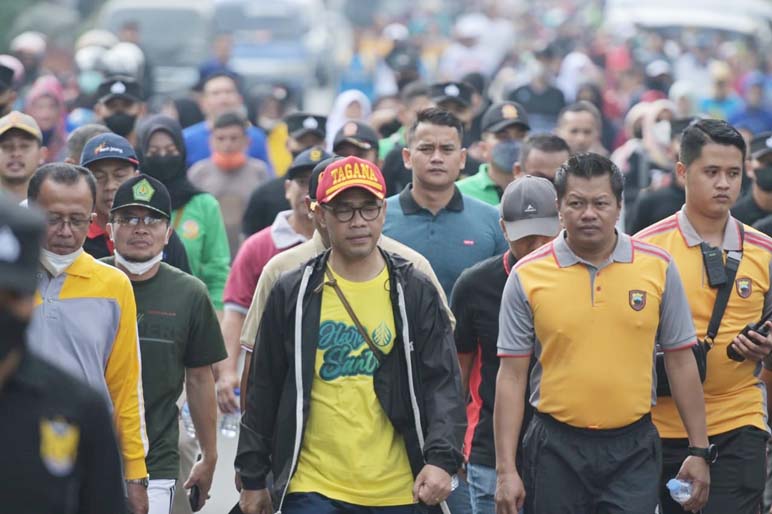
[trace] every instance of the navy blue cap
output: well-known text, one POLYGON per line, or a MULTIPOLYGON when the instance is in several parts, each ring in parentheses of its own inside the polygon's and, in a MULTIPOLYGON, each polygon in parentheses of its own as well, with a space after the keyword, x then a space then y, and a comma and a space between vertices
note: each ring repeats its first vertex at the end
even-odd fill
POLYGON ((114 159, 126 161, 133 164, 136 169, 139 163, 134 149, 130 143, 123 137, 113 133, 104 133, 91 138, 86 144, 81 155, 80 166, 86 166, 97 161, 107 159, 114 159))
POLYGON ((435 83, 430 86, 430 94, 435 103, 439 104, 448 101, 453 101, 467 107, 471 105, 474 90, 471 86, 463 82, 445 82, 443 83, 435 83))
POLYGON ((287 179, 292 180, 299 174, 313 170, 318 163, 331 157, 332 155, 325 151, 323 147, 319 146, 313 146, 313 147, 306 149, 295 157, 287 171, 286 175, 287 179))

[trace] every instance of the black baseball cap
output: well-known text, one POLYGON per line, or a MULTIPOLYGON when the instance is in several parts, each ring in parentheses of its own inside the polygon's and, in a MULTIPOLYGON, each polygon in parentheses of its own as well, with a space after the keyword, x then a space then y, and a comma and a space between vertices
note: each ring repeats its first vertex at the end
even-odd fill
POLYGON ((752 138, 750 148, 752 158, 760 158, 768 153, 772 152, 772 131, 767 131, 758 134, 752 138))
POLYGON ((289 135, 295 139, 298 139, 309 133, 313 134, 322 139, 326 137, 326 127, 327 119, 325 116, 315 115, 304 112, 295 112, 284 117, 284 121, 287 126, 289 135))
POLYGON ((454 101, 466 107, 471 105, 472 98, 474 91, 471 86, 463 82, 443 82, 430 85, 430 95, 434 102, 438 104, 447 101, 454 101))
POLYGON ((14 70, 7 66, 0 64, 0 92, 4 92, 12 88, 13 84, 14 70))
POLYGON ((522 127, 526 130, 530 130, 527 112, 520 103, 509 101, 492 104, 486 111, 481 121, 481 130, 484 132, 497 132, 511 126, 517 125, 522 127))
POLYGON ((333 143, 333 152, 337 149, 340 144, 345 143, 350 143, 360 148, 367 150, 378 147, 379 139, 378 135, 374 129, 367 124, 359 121, 348 121, 341 127, 335 135, 333 143))
POLYGON ((9 290, 20 294, 29 295, 34 294, 37 286, 37 272, 42 239, 45 232, 44 221, 42 217, 37 211, 22 207, 0 192, 0 289, 9 290))
POLYGON ((294 179, 299 174, 306 172, 312 171, 319 162, 330 158, 332 155, 325 151, 323 147, 319 146, 314 146, 303 151, 295 157, 286 173, 286 178, 290 180, 294 179))
POLYGON ((131 206, 143 207, 156 212, 168 219, 171 219, 171 200, 167 188, 158 180, 148 175, 140 174, 124 182, 118 189, 115 194, 112 207, 110 211, 112 213, 120 209, 131 206))
POLYGON ((137 169, 139 162, 134 149, 130 143, 123 137, 113 133, 103 133, 89 139, 83 149, 81 156, 80 165, 86 167, 90 164, 97 161, 107 159, 114 159, 126 161, 132 164, 137 169))
POLYGON ((336 161, 344 159, 344 157, 334 155, 321 161, 314 166, 309 181, 309 197, 312 201, 316 201, 316 196, 318 185, 320 175, 329 165, 336 161))
POLYGON ((120 98, 128 100, 132 102, 142 102, 142 92, 139 84, 133 77, 120 75, 108 77, 98 86, 97 93, 97 97, 102 104, 116 98, 120 98))

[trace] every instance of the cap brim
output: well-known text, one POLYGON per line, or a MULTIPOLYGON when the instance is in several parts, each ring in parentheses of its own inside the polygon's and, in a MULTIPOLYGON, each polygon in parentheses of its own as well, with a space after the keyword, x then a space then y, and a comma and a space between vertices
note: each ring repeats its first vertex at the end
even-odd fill
POLYGON ((313 134, 322 139, 324 139, 327 134, 319 129, 308 129, 304 128, 295 131, 289 134, 293 139, 298 139, 308 134, 313 134))
POLYGON ((521 120, 515 119, 509 120, 502 120, 498 122, 487 128, 483 129, 483 132, 492 132, 494 133, 504 129, 510 126, 519 126, 523 127, 526 131, 530 131, 530 126, 525 122, 521 120))
POLYGON ((124 99, 133 102, 138 103, 142 101, 135 96, 124 93, 111 93, 102 97, 98 100, 102 103, 106 103, 114 99, 124 99))
POLYGON ((33 129, 29 127, 25 126, 17 125, 10 125, 1 129, 0 130, 0 136, 4 135, 11 130, 18 130, 27 134, 35 138, 38 142, 42 143, 42 134, 38 133, 33 129))
POLYGON ((323 204, 329 203, 331 201, 343 192, 350 189, 357 188, 363 189, 372 194, 377 198, 381 200, 385 199, 385 193, 381 192, 374 188, 363 184, 350 184, 339 189, 335 191, 322 201, 317 200, 318 203, 323 204))
POLYGON ((766 155, 769 153, 772 153, 772 148, 765 148, 761 149, 751 153, 751 157, 755 159, 757 159, 766 155))
POLYGON ((560 232, 560 223, 558 217, 550 217, 548 218, 533 218, 514 221, 504 221, 504 223, 509 241, 515 241, 528 236, 539 236, 554 237, 560 232))
POLYGON ((115 207, 111 208, 110 213, 113 213, 124 208, 131 207, 142 207, 160 214, 167 219, 170 219, 171 216, 167 213, 166 213, 161 210, 146 204, 138 203, 128 203, 115 207))
POLYGON ((25 295, 30 295, 34 294, 38 285, 36 276, 34 272, 20 272, 18 265, 4 264, 0 264, 0 289, 8 290, 25 295))
POLYGON ((129 158, 110 155, 106 155, 104 156, 98 156, 86 161, 79 164, 82 166, 88 166, 88 165, 101 160, 105 160, 110 159, 123 161, 128 162, 135 166, 137 169, 139 165, 139 160, 129 158))
POLYGON ((295 167, 289 168, 286 173, 285 176, 286 179, 290 180, 294 179, 297 175, 308 172, 311 173, 316 165, 317 163, 301 165, 295 167))
POLYGON ((361 149, 368 150, 372 149, 375 145, 371 142, 354 138, 355 137, 346 137, 334 142, 333 151, 337 149, 341 144, 345 143, 349 143, 354 145, 361 149))
POLYGON ((442 96, 433 98, 434 102, 438 104, 445 102, 454 102, 464 107, 470 107, 471 103, 459 97, 449 96, 442 96))

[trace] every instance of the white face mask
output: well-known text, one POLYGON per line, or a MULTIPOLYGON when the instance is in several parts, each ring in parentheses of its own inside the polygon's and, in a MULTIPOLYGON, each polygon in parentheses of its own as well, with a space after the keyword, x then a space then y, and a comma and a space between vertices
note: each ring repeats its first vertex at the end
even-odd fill
POLYGON ((654 125, 653 130, 653 134, 656 141, 661 145, 665 145, 669 144, 671 136, 671 126, 669 120, 661 120, 654 125))
POLYGON ((158 263, 163 259, 163 251, 159 252, 157 255, 146 261, 142 262, 130 261, 125 258, 116 250, 114 253, 115 259, 115 263, 125 270, 130 274, 139 276, 143 275, 149 271, 158 263))
POLYGON ((40 260, 41 265, 54 277, 58 276, 71 266, 74 261, 78 258, 84 249, 80 248, 77 250, 69 254, 63 255, 56 254, 45 249, 41 249, 40 260))

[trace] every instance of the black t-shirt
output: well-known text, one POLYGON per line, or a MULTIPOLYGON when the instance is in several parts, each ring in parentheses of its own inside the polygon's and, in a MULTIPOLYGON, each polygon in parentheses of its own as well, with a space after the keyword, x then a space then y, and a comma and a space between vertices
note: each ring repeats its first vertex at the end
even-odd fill
MULTIPOLYGON (((471 440, 471 447, 464 447, 469 463, 495 468, 495 451, 493 433, 493 414, 496 379, 499 367, 497 344, 499 328, 499 313, 504 286, 516 259, 508 250, 505 254, 492 257, 480 262, 463 272, 455 283, 451 296, 451 308, 456 318, 455 337, 458 353, 476 353, 475 363, 469 378, 470 399, 467 408, 468 423, 466 441, 471 440)), ((520 436, 520 444, 532 414, 532 408, 527 400, 530 392, 526 391, 525 411, 520 436)))
POLYGON ((685 190, 674 184, 672 184, 668 187, 654 191, 642 193, 639 197, 635 207, 630 214, 626 222, 627 231, 631 234, 635 234, 653 224, 677 212, 682 207, 685 202, 685 190))
MULTIPOLYGON (((172 231, 168 244, 164 248, 162 261, 186 273, 191 274, 190 266, 185 248, 176 231, 172 231)), ((92 238, 88 236, 83 245, 84 251, 96 259, 102 259, 113 255, 107 243, 107 234, 102 234, 92 238)))
POLYGON ((751 226, 758 221, 772 213, 772 212, 765 211, 757 205, 750 191, 748 193, 741 197, 731 209, 731 214, 741 222, 751 226))
MULTIPOLYGON (((178 440, 178 412, 176 402, 182 392, 186 368, 208 366, 227 357, 219 324, 205 285, 198 279, 162 263, 157 274, 151 280, 132 282, 137 306, 138 326, 142 363, 142 375, 146 428, 150 447, 145 461, 151 478, 172 479, 178 477, 179 465, 178 440)), ((114 266, 114 258, 107 258, 104 262, 114 266)))
POLYGON ((242 231, 245 238, 271 225, 279 212, 292 209, 285 197, 284 177, 277 177, 261 185, 253 191, 248 202, 242 221, 242 231))
POLYGON ((772 236, 772 214, 764 217, 752 225, 753 227, 769 236, 772 236))
POLYGON ((28 352, 22 358, 21 364, 0 391, 0 437, 4 444, 0 456, 0 499, 2 512, 48 514, 96 514, 125 512, 125 507, 120 456, 110 414, 103 398, 88 386, 28 352))

